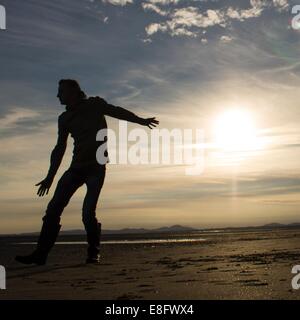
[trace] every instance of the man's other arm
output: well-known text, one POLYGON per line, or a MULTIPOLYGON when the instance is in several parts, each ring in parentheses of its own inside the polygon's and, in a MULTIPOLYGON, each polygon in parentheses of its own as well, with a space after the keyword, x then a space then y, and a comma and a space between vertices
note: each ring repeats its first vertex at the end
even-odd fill
POLYGON ((50 167, 47 176, 48 178, 53 180, 60 165, 64 155, 67 146, 68 132, 64 127, 61 119, 59 116, 58 123, 58 136, 56 145, 52 151, 50 159, 50 167))
POLYGON ((51 153, 50 160, 50 167, 47 174, 46 178, 37 184, 36 183, 36 187, 40 185, 39 189, 37 193, 39 196, 43 196, 46 193, 47 194, 52 184, 54 178, 60 165, 64 155, 67 146, 68 132, 64 127, 62 121, 61 117, 59 117, 58 122, 58 135, 57 142, 54 148, 51 153))

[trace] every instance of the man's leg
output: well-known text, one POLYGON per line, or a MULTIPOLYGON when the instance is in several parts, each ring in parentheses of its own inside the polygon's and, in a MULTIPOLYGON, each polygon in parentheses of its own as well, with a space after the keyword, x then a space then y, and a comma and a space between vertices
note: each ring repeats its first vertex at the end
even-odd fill
POLYGON ((88 254, 87 263, 98 262, 99 258, 100 243, 101 231, 101 223, 98 222, 96 215, 96 209, 99 196, 104 182, 106 170, 105 165, 97 167, 97 170, 93 170, 91 173, 87 174, 85 182, 87 187, 86 195, 84 199, 82 211, 82 220, 84 224, 87 235, 88 247, 88 254))
POLYGON ((31 255, 27 256, 17 256, 16 260, 22 263, 28 264, 32 263, 41 264, 45 264, 48 254, 55 242, 59 232, 61 226, 60 223, 60 218, 62 213, 64 209, 67 205, 72 196, 75 192, 84 182, 83 178, 78 174, 68 169, 62 176, 58 182, 53 196, 47 206, 46 213, 43 218, 43 224, 38 241, 37 248, 31 255))

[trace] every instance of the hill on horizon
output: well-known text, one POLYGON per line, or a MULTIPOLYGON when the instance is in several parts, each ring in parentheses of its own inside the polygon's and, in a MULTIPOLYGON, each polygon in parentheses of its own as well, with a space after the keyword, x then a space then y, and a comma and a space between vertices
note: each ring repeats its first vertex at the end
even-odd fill
MULTIPOLYGON (((275 223, 271 223, 260 226, 233 227, 215 228, 195 228, 187 226, 178 225, 166 226, 161 227, 152 229, 140 228, 127 228, 111 230, 107 229, 102 229, 102 234, 126 234, 161 233, 184 232, 194 232, 201 231, 203 232, 213 230, 234 230, 261 229, 265 229, 288 228, 296 228, 300 227, 299 221, 294 223, 287 224, 275 223)), ((62 235, 84 235, 86 234, 84 229, 72 229, 70 230, 63 230, 59 233, 62 235)), ((36 235, 40 232, 26 232, 28 233, 8 234, 1 234, 1 236, 11 235, 10 236, 16 235, 23 236, 36 235)))

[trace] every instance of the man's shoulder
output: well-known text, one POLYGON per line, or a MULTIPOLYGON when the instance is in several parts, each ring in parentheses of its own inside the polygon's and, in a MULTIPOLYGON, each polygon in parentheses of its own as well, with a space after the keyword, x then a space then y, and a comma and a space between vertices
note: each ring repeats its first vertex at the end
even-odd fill
POLYGON ((58 117, 58 120, 61 121, 65 119, 67 112, 68 111, 66 111, 62 112, 58 117))
POLYGON ((103 98, 99 96, 92 96, 88 98, 87 101, 89 103, 93 105, 97 104, 98 105, 103 105, 107 104, 106 100, 103 98))
POLYGON ((59 125, 64 125, 66 121, 66 119, 68 112, 66 111, 62 112, 58 117, 58 121, 59 125))

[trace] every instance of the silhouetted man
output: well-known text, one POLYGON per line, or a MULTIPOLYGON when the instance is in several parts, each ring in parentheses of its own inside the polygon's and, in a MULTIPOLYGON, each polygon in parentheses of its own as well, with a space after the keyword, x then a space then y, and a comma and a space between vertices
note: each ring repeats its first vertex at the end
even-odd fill
POLYGON ((105 115, 124 120, 140 124, 151 128, 156 126, 159 122, 153 118, 144 119, 137 116, 133 113, 123 108, 109 104, 103 99, 99 97, 86 97, 76 80, 64 79, 59 81, 58 97, 62 105, 66 105, 66 110, 58 117, 58 138, 57 143, 51 154, 50 167, 46 178, 37 184, 39 187, 37 194, 41 196, 48 193, 56 173, 60 165, 66 149, 69 132, 74 140, 73 158, 69 168, 64 173, 58 182, 54 194, 47 207, 37 245, 37 247, 32 254, 25 256, 16 256, 16 260, 25 264, 35 264, 42 265, 46 263, 48 254, 55 242, 61 227, 60 223, 60 219, 62 212, 77 189, 85 183, 87 187, 87 191, 83 202, 82 213, 82 220, 84 224, 87 235, 88 248, 87 263, 98 263, 100 258, 99 249, 100 245, 101 225, 98 221, 96 215, 97 202, 104 182, 106 168, 106 164, 98 164, 96 157, 96 152, 100 145, 106 141, 96 141, 96 135, 99 130, 107 128, 107 124, 105 119, 105 115))

